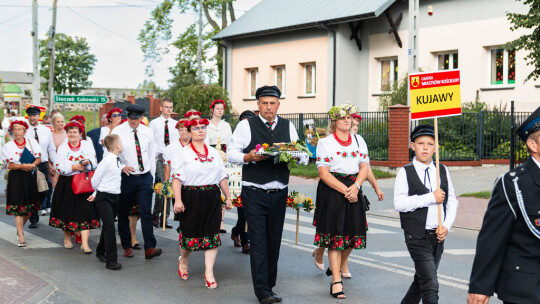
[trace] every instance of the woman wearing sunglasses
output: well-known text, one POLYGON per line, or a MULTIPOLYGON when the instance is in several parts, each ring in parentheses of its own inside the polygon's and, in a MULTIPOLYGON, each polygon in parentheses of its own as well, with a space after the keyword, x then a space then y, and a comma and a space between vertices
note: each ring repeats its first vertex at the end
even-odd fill
POLYGON ((203 275, 206 287, 213 289, 218 286, 213 272, 213 268, 219 247, 221 243, 219 232, 221 217, 221 190, 226 197, 225 203, 229 210, 232 206, 229 190, 227 176, 224 165, 217 150, 205 144, 206 130, 209 123, 208 119, 195 119, 184 123, 192 139, 191 143, 178 151, 171 162, 171 166, 173 182, 173 189, 175 198, 174 211, 178 215, 180 222, 179 238, 180 256, 178 264, 178 270, 180 277, 184 280, 188 280, 188 258, 192 251, 204 250, 205 256, 205 270, 203 275))
POLYGON ((99 141, 102 146, 103 146, 104 150, 105 151, 106 151, 105 147, 103 145, 103 141, 106 136, 110 134, 111 134, 112 130, 120 124, 122 120, 122 110, 118 108, 114 108, 109 111, 106 116, 109 123, 109 125, 107 126, 102 127, 101 130, 99 141))

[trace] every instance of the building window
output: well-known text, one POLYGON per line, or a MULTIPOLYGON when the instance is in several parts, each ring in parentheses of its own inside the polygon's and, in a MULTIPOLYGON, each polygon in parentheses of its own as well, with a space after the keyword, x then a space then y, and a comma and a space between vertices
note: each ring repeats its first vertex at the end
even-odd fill
POLYGON ((490 84, 494 85, 507 84, 515 84, 515 50, 506 50, 502 48, 491 49, 490 68, 490 84))
POLYGON ((448 53, 440 54, 438 56, 438 70, 447 70, 458 69, 458 55, 457 51, 452 53, 448 53))
POLYGON ((255 98, 256 94, 256 91, 258 87, 258 68, 251 68, 253 69, 248 69, 249 85, 249 97, 254 98, 255 98))
POLYGON ((316 94, 316 67, 315 63, 308 63, 304 64, 304 95, 307 96, 312 96, 316 94))
POLYGON ((380 84, 381 82, 380 91, 390 91, 394 82, 398 80, 398 58, 390 58, 386 59, 380 59, 381 65, 381 79, 380 84))
POLYGON ((283 96, 285 95, 285 67, 284 65, 282 66, 278 66, 274 67, 275 75, 275 82, 276 86, 280 89, 282 97, 283 96))

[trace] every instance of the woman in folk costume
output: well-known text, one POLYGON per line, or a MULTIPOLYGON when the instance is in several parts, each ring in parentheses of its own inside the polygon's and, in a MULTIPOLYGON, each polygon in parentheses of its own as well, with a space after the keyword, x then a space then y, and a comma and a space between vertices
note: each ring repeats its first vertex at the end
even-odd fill
POLYGON ((31 213, 39 209, 39 199, 38 195, 36 166, 41 163, 41 149, 38 143, 33 139, 25 139, 25 134, 28 127, 27 123, 23 121, 12 121, 10 126, 14 139, 5 144, 2 149, 2 159, 7 165, 9 171, 8 175, 6 205, 6 214, 15 216, 15 222, 17 230, 18 247, 26 247, 23 229, 31 213))

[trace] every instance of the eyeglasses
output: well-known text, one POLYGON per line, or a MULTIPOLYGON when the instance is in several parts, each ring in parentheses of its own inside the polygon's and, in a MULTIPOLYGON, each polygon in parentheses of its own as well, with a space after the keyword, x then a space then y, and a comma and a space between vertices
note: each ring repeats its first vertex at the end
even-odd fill
POLYGON ((196 131, 201 130, 206 130, 206 126, 204 125, 200 125, 202 126, 198 126, 192 127, 192 130, 196 131))
POLYGON ((122 115, 120 114, 112 114, 111 117, 119 117, 122 115))

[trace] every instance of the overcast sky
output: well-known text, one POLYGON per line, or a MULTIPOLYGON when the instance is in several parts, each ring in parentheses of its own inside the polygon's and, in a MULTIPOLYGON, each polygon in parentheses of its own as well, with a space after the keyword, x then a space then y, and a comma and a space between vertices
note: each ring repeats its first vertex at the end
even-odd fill
MULTIPOLYGON (((70 36, 78 36, 86 38, 91 52, 97 56, 97 62, 91 79, 94 87, 121 88, 134 88, 148 78, 145 74, 145 64, 137 37, 152 10, 161 1, 157 0, 58 0, 57 25, 57 33, 64 33, 70 36)), ((32 39, 30 35, 32 28, 32 0, 0 0, 0 39, 2 46, 0 50, 0 71, 11 71, 32 72, 32 39)), ((47 31, 52 23, 52 0, 39 0, 38 21, 38 37, 45 40, 47 31)), ((171 48, 172 52, 164 57, 163 61, 155 65, 155 74, 153 80, 162 88, 168 87, 168 81, 171 77, 167 68, 174 66, 175 49, 171 48)), ((195 13, 181 14, 177 10, 173 30, 173 38, 199 17, 195 13)), ((235 2, 236 18, 240 17, 243 13, 262 0, 238 0, 235 2)))

